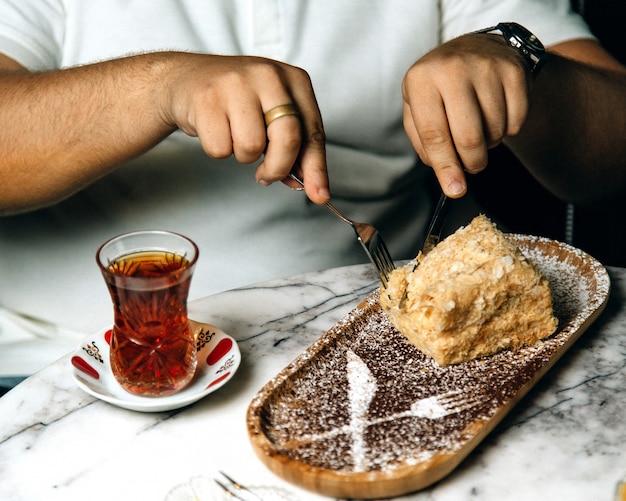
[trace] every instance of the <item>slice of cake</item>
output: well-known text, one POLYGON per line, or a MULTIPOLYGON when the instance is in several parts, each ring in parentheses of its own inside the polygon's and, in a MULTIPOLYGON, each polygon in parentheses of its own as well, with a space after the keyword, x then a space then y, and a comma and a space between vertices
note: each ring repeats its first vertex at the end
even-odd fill
POLYGON ((536 342, 554 333, 559 323, 553 313, 552 297, 548 282, 535 265, 524 256, 487 217, 481 215, 441 242, 428 255, 417 257, 418 267, 411 263, 394 271, 391 275, 387 288, 381 291, 380 304, 394 325, 410 342, 441 365, 455 364, 492 354, 505 349, 516 349, 536 342))

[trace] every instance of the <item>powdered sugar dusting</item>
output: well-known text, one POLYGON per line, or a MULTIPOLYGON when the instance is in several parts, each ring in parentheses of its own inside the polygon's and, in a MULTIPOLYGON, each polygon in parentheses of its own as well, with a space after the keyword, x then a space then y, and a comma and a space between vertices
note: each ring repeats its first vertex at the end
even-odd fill
POLYGON ((249 409, 248 423, 252 433, 265 435, 273 455, 283 455, 298 462, 345 476, 369 471, 373 482, 378 474, 425 463, 437 455, 453 454, 465 447, 481 428, 492 419, 501 418, 511 400, 526 392, 576 338, 591 316, 601 308, 608 296, 609 282, 606 270, 596 261, 581 251, 550 240, 518 235, 509 236, 549 279, 553 294, 556 314, 560 323, 558 332, 546 340, 514 352, 504 351, 492 356, 457 365, 442 367, 419 351, 395 330, 378 304, 378 292, 373 293, 357 308, 331 329, 267 385, 254 399, 249 409))
POLYGON ((367 445, 365 437, 365 432, 368 426, 367 417, 369 406, 377 391, 377 383, 371 372, 363 360, 352 351, 348 349, 346 353, 347 360, 348 397, 350 412, 350 429, 352 437, 351 457, 353 458, 355 471, 367 471, 367 445))

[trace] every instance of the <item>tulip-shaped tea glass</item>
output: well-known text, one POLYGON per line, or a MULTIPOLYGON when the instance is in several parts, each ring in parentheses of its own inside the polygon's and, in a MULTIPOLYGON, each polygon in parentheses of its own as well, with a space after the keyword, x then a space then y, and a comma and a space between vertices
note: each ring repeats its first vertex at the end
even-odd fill
POLYGON ((122 387, 131 393, 146 396, 159 396, 171 394, 181 389, 189 383, 193 377, 197 362, 195 338, 190 329, 187 316, 187 300, 190 283, 198 255, 198 249, 195 243, 182 235, 165 231, 139 231, 120 235, 106 242, 98 249, 96 258, 112 298, 114 310, 114 324, 110 349, 110 361, 113 374, 122 387))

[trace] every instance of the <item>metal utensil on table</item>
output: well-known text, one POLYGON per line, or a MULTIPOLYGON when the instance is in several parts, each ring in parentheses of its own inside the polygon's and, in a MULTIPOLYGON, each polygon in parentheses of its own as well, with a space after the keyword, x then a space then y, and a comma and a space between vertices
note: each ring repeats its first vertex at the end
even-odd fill
MULTIPOLYGON (((422 257, 429 253, 439 242, 441 239, 442 232, 449 210, 450 205, 447 196, 442 192, 434 211, 432 218, 428 227, 421 251, 421 256, 417 256, 422 257)), ((408 286, 404 291, 399 303, 399 308, 403 307, 408 294, 408 286)), ((419 261, 417 257, 413 267, 412 272, 419 266, 419 261)))
POLYGON ((440 242, 441 238, 443 227, 447 218, 450 204, 445 202, 449 201, 446 195, 442 193, 436 206, 425 237, 421 252, 423 256, 427 254, 440 242))
MULTIPOLYGON (((328 202, 325 205, 333 214, 353 228, 357 236, 359 242, 370 260, 377 270, 379 276, 383 286, 387 286, 389 275, 395 266, 388 250, 378 230, 373 225, 353 221, 340 212, 332 203, 328 202)), ((290 172, 290 177, 303 186, 303 182, 295 175, 290 172)))
POLYGON ((259 501, 263 501, 263 499, 257 494, 245 486, 241 484, 222 471, 218 472, 227 480, 229 485, 226 485, 223 481, 216 478, 214 480, 220 487, 226 493, 230 496, 241 501, 249 501, 253 498, 259 501), (246 492, 247 496, 241 494, 246 492))
POLYGON ((5 321, 38 338, 56 340, 79 340, 83 338, 85 334, 36 316, 4 307, 0 305, 0 330, 5 321))

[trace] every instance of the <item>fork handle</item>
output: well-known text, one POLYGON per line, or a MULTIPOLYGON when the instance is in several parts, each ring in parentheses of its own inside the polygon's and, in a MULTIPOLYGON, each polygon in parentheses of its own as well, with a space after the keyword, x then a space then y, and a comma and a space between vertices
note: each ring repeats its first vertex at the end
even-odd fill
POLYGON ((289 175, 290 178, 294 180, 298 183, 304 188, 304 184, 303 181, 294 174, 290 172, 289 175))
MULTIPOLYGON (((354 227, 353 221, 348 218, 342 213, 330 202, 326 202, 325 205, 333 214, 346 223, 354 227)), ((304 184, 302 180, 298 178, 295 174, 291 173, 290 172, 289 177, 299 183, 304 188, 304 184)))

